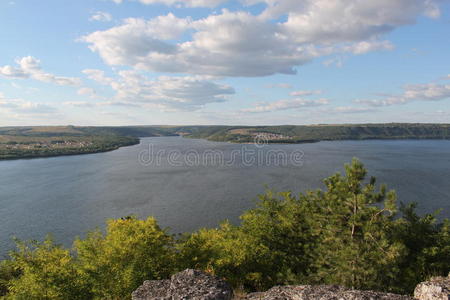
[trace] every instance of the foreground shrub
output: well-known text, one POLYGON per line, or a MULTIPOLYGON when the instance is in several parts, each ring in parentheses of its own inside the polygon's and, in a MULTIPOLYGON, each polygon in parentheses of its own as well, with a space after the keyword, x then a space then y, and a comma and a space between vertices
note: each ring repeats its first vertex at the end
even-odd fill
POLYGON ((92 295, 90 291, 89 284, 83 277, 68 250, 54 244, 52 240, 49 238, 42 243, 32 242, 18 244, 18 251, 14 252, 10 264, 16 271, 20 272, 20 276, 9 281, 9 298, 16 299, 91 299, 92 295))
POLYGON ((159 279, 167 278, 174 270, 174 254, 173 239, 157 225, 155 219, 139 220, 134 217, 129 217, 121 219, 108 221, 105 236, 99 231, 95 231, 89 234, 85 240, 77 239, 74 244, 78 270, 87 281, 94 297, 101 299, 123 299, 128 298, 132 291, 138 287, 144 280, 159 279))

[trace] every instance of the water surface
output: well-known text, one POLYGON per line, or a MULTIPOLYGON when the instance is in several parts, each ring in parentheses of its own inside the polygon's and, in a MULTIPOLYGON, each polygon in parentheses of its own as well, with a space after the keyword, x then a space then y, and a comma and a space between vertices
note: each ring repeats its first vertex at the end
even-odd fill
POLYGON ((15 236, 21 239, 42 239, 51 231, 56 241, 69 245, 75 236, 82 235, 90 229, 97 227, 103 228, 105 220, 134 214, 140 217, 155 216, 163 227, 170 227, 173 233, 190 231, 203 227, 216 226, 221 220, 229 219, 235 223, 243 211, 252 207, 257 194, 264 191, 265 185, 280 190, 304 191, 309 189, 323 187, 321 179, 343 169, 343 164, 351 161, 352 157, 359 157, 369 170, 370 175, 376 176, 380 182, 387 182, 389 187, 397 190, 400 200, 404 202, 418 202, 420 213, 427 213, 443 207, 442 216, 450 217, 450 141, 432 140, 406 140, 338 141, 291 145, 266 145, 262 147, 214 142, 176 137, 143 138, 141 144, 106 153, 25 160, 0 161, 0 255, 4 255, 13 245, 11 237, 15 236), (245 151, 251 156, 275 151, 288 155, 302 153, 301 160, 284 164, 249 162, 243 158, 245 151), (204 152, 212 150, 223 154, 224 161, 220 162, 191 160, 197 154, 202 159, 204 152), (150 154, 147 158, 139 153, 150 154))

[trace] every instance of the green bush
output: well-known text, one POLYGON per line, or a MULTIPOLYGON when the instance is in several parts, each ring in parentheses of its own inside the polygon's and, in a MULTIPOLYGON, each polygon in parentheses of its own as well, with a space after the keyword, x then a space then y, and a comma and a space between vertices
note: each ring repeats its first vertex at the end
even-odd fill
POLYGON ((56 245, 49 238, 42 243, 32 242, 18 244, 18 250, 11 255, 13 259, 8 263, 16 272, 20 272, 20 275, 10 280, 9 284, 9 298, 16 299, 90 299, 91 295, 88 283, 81 275, 78 266, 68 250, 56 245))
POLYGON ((95 299, 126 299, 144 280, 161 279, 167 278, 174 270, 174 263, 175 255, 172 237, 168 235, 159 227, 154 219, 138 220, 134 216, 121 219, 108 221, 106 236, 99 231, 95 231, 89 234, 85 240, 77 239, 74 244, 74 250, 76 254, 77 268, 89 285, 90 291, 95 299))

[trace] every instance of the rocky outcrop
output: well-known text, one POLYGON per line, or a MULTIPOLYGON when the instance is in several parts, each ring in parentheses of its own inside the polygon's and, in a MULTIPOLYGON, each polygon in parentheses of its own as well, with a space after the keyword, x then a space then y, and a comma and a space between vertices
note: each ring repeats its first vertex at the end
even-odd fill
POLYGON ((183 299, 202 300, 230 300, 233 295, 232 289, 230 285, 221 279, 219 278, 197 270, 188 269, 172 276, 170 280, 152 281, 145 281, 143 285, 138 288, 132 295, 132 300, 179 300, 183 299))
MULTIPOLYGON (((202 300, 230 300, 233 295, 231 287, 226 282, 219 278, 197 270, 188 269, 172 276, 170 280, 147 281, 132 294, 132 300, 179 300, 183 299, 202 300)), ((348 289, 343 287, 330 285, 319 285, 315 286, 307 285, 297 285, 295 286, 276 286, 265 292, 251 293, 244 297, 245 300, 413 300, 413 298, 403 295, 371 291, 364 291, 348 289)), ((415 299, 420 300, 450 300, 450 277, 437 277, 430 280, 419 284, 416 288, 414 294, 415 299)))
POLYGON ((414 297, 421 300, 450 300, 450 273, 448 277, 435 277, 430 279, 429 281, 423 282, 417 285, 414 292, 414 297))
POLYGON ((370 291, 363 291, 347 289, 339 286, 327 285, 319 285, 315 286, 307 285, 298 285, 296 286, 276 286, 265 292, 261 293, 252 293, 247 295, 245 299, 248 300, 342 300, 412 300, 412 298, 407 296, 394 294, 370 291))

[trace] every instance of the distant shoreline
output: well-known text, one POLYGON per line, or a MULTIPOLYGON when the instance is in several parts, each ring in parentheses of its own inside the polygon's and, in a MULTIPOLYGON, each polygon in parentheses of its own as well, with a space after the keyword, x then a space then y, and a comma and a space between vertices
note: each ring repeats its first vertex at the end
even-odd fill
MULTIPOLYGON (((431 141, 450 140, 450 139, 446 138, 441 139, 437 138, 367 138, 363 139, 342 139, 316 140, 312 141, 286 142, 270 142, 266 144, 271 145, 284 145, 305 144, 309 144, 322 142, 345 141, 383 141, 381 140, 390 141, 412 140, 421 141, 431 141)), ((0 162, 3 161, 21 160, 22 159, 27 160, 43 158, 48 158, 66 156, 72 156, 94 154, 110 152, 123 148, 138 145, 140 144, 141 139, 146 138, 158 138, 155 136, 151 137, 145 137, 139 138, 139 142, 133 144, 120 146, 106 150, 93 151, 89 152, 67 153, 62 153, 45 155, 25 156, 20 156, 8 158, 0 158, 0 162)), ((256 144, 251 142, 242 142, 210 141, 212 142, 248 145, 256 144)), ((160 137, 175 137, 173 136, 157 136, 160 137)), ((203 138, 198 138, 202 140, 208 140, 203 138)), ((179 137, 186 138, 181 136, 179 137)))
POLYGON ((450 124, 432 124, 391 123, 387 124, 306 125, 260 126, 139 126, 105 127, 52 126, 8 127, 0 127, 0 160, 28 159, 101 153, 116 150, 122 147, 139 144, 142 137, 179 136, 189 138, 202 139, 215 142, 225 142, 239 144, 295 144, 316 143, 321 141, 370 140, 450 140, 450 124))
POLYGON ((119 146, 111 149, 94 151, 66 153, 50 154, 46 154, 31 156, 33 155, 27 156, 20 156, 8 158, 0 158, 0 162, 3 161, 7 161, 25 159, 29 160, 33 159, 44 158, 48 158, 66 156, 71 156, 84 155, 93 154, 104 153, 114 151, 123 148, 140 144, 140 139, 138 143, 127 145, 119 146))

